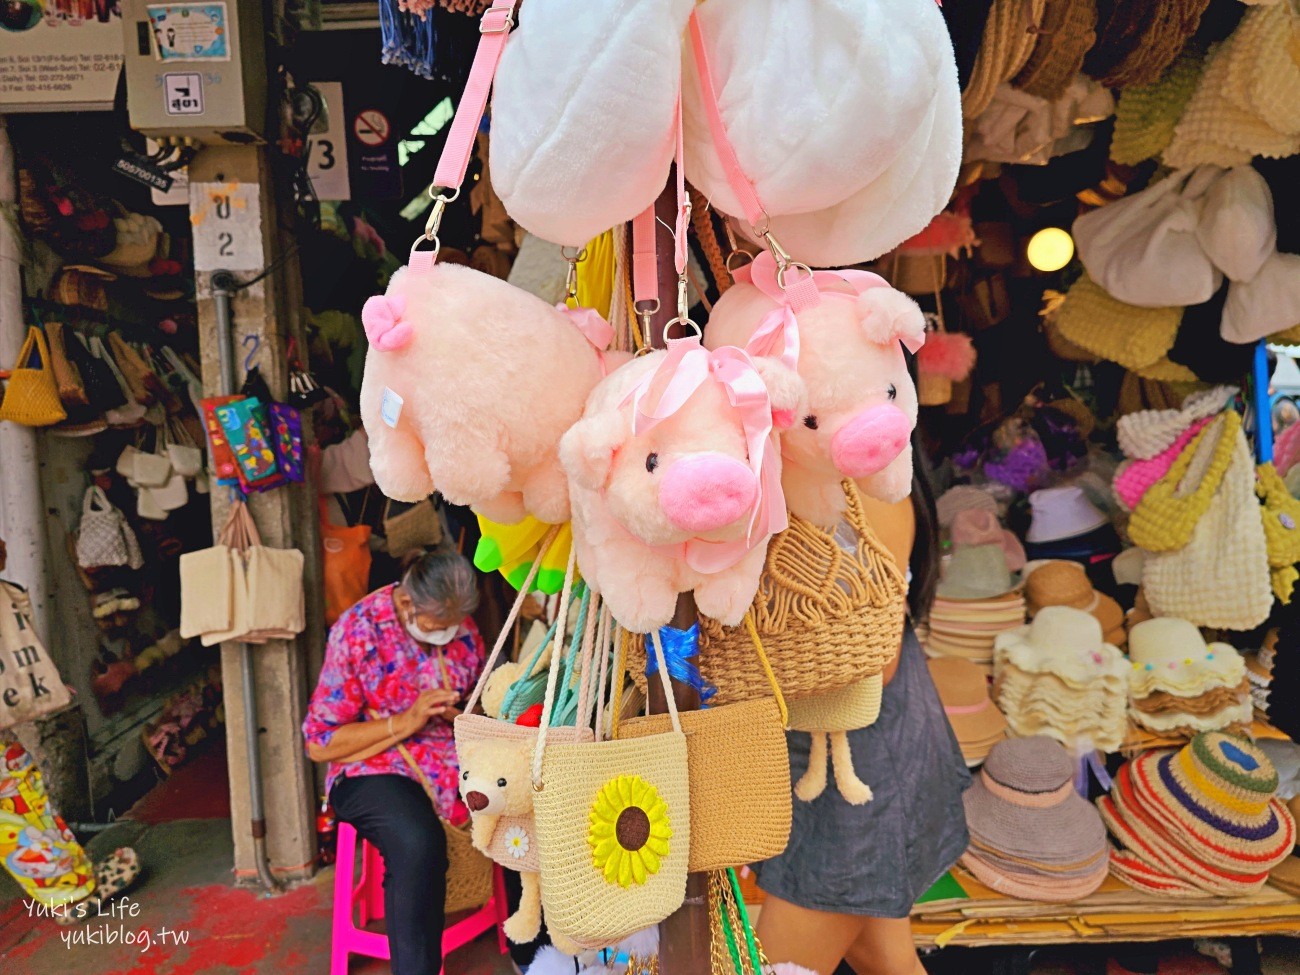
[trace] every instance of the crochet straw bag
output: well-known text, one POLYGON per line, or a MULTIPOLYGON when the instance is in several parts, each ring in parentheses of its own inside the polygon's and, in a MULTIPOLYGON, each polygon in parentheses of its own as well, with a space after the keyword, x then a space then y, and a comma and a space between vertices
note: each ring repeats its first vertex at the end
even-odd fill
POLYGON ((791 702, 789 708, 789 729, 793 731, 818 732, 846 732, 868 727, 878 719, 882 701, 883 679, 882 674, 875 674, 857 683, 791 702))
MULTIPOLYGON (((556 742, 548 727, 552 697, 548 694, 533 762, 535 816, 541 861, 541 898, 548 928, 586 949, 611 945, 673 914, 683 904, 692 838, 687 741, 669 683, 658 631, 652 634, 672 730, 639 738, 575 744, 556 742)), ((585 655, 584 680, 589 676, 591 657, 585 655)))
MULTIPOLYGON (((893 559, 868 526, 856 488, 848 480, 843 484, 847 501, 845 523, 831 532, 791 515, 789 528, 770 541, 762 578, 752 608, 753 621, 771 661, 777 684, 789 702, 858 683, 864 678, 880 672, 895 656, 901 643, 907 583, 893 559), (846 546, 836 536, 851 533, 846 546)), ((754 655, 746 651, 749 637, 742 628, 725 628, 709 618, 701 618, 701 669, 718 688, 716 704, 767 696, 769 684, 754 655)))
POLYGON ((9 376, 0 407, 0 420, 9 420, 24 426, 37 427, 53 425, 66 419, 67 414, 61 402, 50 355, 43 333, 33 326, 28 332, 17 361, 9 376))
POLYGON ((1247 443, 1239 429, 1233 438, 1235 446, 1231 464, 1205 515, 1197 523, 1190 542, 1178 551, 1151 555, 1144 562, 1142 587, 1153 614, 1160 616, 1178 616, 1200 626, 1249 631, 1263 622, 1270 612, 1273 600, 1270 582, 1266 540, 1254 491, 1253 465, 1247 443))
POLYGON ((1241 417, 1229 409, 1197 434, 1171 466, 1168 473, 1149 488, 1135 508, 1128 526, 1128 533, 1135 544, 1151 552, 1175 551, 1187 544, 1200 520, 1206 513, 1235 455, 1236 441, 1241 429, 1241 417))
POLYGON ((383 519, 387 553, 398 560, 413 551, 438 544, 444 536, 442 523, 438 511, 427 497, 395 515, 390 513, 392 501, 386 502, 383 519))
POLYGON ((1263 503, 1262 517, 1268 552, 1269 565, 1274 568, 1283 568, 1300 563, 1300 500, 1293 497, 1272 463, 1264 463, 1256 468, 1256 492, 1263 503))
MULTIPOLYGON (((778 685, 771 679, 772 696, 680 714, 681 725, 686 735, 689 765, 691 837, 688 866, 690 872, 706 872, 760 862, 782 853, 788 842, 792 820, 789 759, 785 736, 786 710, 778 685)), ((628 719, 617 726, 616 738, 637 738, 665 733, 671 729, 670 715, 658 714, 628 719)), ((755 640, 755 650, 762 655, 761 644, 755 640)))

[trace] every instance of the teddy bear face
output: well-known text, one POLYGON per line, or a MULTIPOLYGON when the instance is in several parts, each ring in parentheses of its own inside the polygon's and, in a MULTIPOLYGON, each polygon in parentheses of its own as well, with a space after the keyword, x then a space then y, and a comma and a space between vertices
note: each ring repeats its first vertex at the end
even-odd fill
POLYGON ((471 742, 457 748, 460 765, 459 792, 472 815, 516 816, 529 814, 532 808, 532 786, 529 765, 529 743, 525 741, 488 741, 471 742))

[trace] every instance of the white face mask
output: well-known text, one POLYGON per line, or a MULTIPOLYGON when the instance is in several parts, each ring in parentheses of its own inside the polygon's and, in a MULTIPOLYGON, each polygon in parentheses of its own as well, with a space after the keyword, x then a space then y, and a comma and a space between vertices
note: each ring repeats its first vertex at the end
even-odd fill
POLYGON ((413 616, 404 626, 411 637, 418 642, 439 646, 444 646, 450 643, 455 638, 459 631, 459 625, 437 630, 425 630, 420 627, 413 616))

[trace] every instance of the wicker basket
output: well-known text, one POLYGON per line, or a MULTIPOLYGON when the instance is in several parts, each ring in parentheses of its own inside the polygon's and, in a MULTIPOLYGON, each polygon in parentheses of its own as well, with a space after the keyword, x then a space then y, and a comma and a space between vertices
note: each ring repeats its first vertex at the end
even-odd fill
MULTIPOLYGON (((770 541, 763 574, 751 611, 784 698, 789 702, 856 683, 884 669, 896 655, 901 643, 907 584, 902 572, 867 524, 857 491, 851 481, 845 481, 846 523, 831 532, 791 515, 789 528, 770 541)), ((719 705, 769 696, 772 689, 753 651, 745 627, 727 628, 703 616, 700 620, 700 667, 705 677, 719 688, 714 703, 719 705)), ((629 643, 628 668, 638 686, 644 687, 644 648, 638 639, 629 643)))
POLYGON ((448 861, 449 866, 446 881, 445 913, 450 914, 477 909, 486 903, 493 893, 493 861, 473 847, 468 826, 461 828, 455 827, 441 819, 446 837, 448 861))
POLYGON ((941 374, 921 371, 918 375, 917 387, 918 405, 923 406, 939 406, 948 404, 953 398, 953 380, 947 376, 941 374))

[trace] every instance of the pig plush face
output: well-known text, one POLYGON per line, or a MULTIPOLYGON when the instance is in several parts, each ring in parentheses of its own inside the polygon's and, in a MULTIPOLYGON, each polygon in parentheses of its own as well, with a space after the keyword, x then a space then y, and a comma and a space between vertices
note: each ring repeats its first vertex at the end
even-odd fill
POLYGON ((631 630, 645 632, 670 620, 678 593, 694 590, 701 613, 736 623, 753 597, 773 514, 783 516, 777 450, 770 440, 774 411, 778 423, 797 414, 805 397, 797 375, 774 360, 745 361, 747 389, 761 398, 766 427, 758 434, 731 402, 735 391, 715 378, 730 367, 719 360, 704 366, 709 354, 700 348, 692 365, 702 379, 684 399, 674 399, 661 365, 669 353, 658 352, 634 359, 594 389, 583 418, 561 440, 560 453, 574 501, 574 532, 580 571, 607 600, 616 618, 631 630), (635 410, 658 403, 663 418, 634 424, 635 410), (751 462, 755 448, 765 460, 761 471, 751 462), (661 406, 672 399, 677 408, 665 412, 661 406))
MULTIPOLYGON (((892 503, 908 496, 912 477, 911 432, 917 420, 917 395, 906 366, 903 345, 918 349, 924 340, 924 318, 916 303, 875 276, 855 271, 847 281, 829 272, 818 272, 820 302, 785 317, 783 324, 765 334, 759 330, 782 306, 759 286, 742 282, 730 289, 716 305, 705 335, 708 344, 781 344, 783 329, 797 328, 797 369, 808 390, 807 407, 782 436, 783 484, 791 512, 820 525, 834 524, 844 510, 840 481, 849 477, 869 496, 892 503)), ((752 265, 754 275, 764 275, 771 258, 764 254, 752 265)), ((750 352, 770 351, 751 347, 750 352)))

